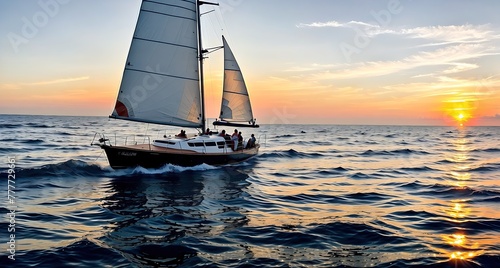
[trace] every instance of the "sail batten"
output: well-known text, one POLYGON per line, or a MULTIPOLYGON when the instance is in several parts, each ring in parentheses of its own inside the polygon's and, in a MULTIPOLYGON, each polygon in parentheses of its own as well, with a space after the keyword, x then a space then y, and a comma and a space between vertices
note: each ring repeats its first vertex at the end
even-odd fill
POLYGON ((111 117, 118 119, 186 127, 198 127, 202 125, 199 69, 198 60, 198 37, 197 24, 198 20, 196 0, 158 0, 150 1, 144 0, 142 4, 123 74, 122 81, 114 110, 111 117))
POLYGON ((149 42, 160 43, 162 44, 174 46, 188 48, 195 50, 199 49, 197 47, 193 47, 177 44, 173 43, 169 43, 156 40, 151 39, 147 39, 135 37, 132 39, 139 40, 149 42))
MULTIPOLYGON (((183 7, 184 6, 178 6, 180 5, 166 3, 150 0, 142 0, 145 2, 153 3, 165 6, 180 8, 187 9, 185 10, 192 11, 191 9, 183 7)), ((184 1, 187 2, 192 2, 190 1, 184 1)), ((181 2, 183 1, 185 0, 181 0, 181 2)))
POLYGON ((226 93, 237 94, 246 96, 250 96, 247 94, 239 92, 227 91, 222 91, 226 93))
POLYGON ((162 15, 167 16, 178 18, 189 20, 190 20, 197 21, 192 19, 192 18, 180 16, 164 13, 159 12, 150 10, 144 10, 144 12, 146 12, 158 14, 162 15))
POLYGON ((253 115, 248 92, 241 70, 225 38, 223 36, 224 54, 224 80, 222 101, 221 108, 220 119, 229 122, 253 122, 253 115))
POLYGON ((144 70, 140 70, 129 68, 125 68, 125 70, 132 71, 141 72, 151 74, 163 76, 168 77, 182 79, 197 81, 199 81, 196 78, 182 77, 171 75, 160 73, 152 72, 144 70))

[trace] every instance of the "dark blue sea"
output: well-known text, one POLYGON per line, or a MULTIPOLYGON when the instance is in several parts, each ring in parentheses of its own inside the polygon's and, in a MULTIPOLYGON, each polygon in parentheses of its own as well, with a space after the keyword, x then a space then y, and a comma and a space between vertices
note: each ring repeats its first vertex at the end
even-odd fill
POLYGON ((0 267, 392 267, 500 267, 500 127, 349 126, 343 125, 264 125, 258 130, 242 129, 244 138, 256 133, 262 146, 259 155, 242 164, 218 167, 206 165, 186 168, 169 165, 159 169, 134 168, 112 171, 100 147, 90 146, 95 132, 100 132, 119 144, 137 142, 177 133, 180 129, 110 120, 104 117, 73 117, 0 115, 1 188, 2 196, 0 235, 1 246, 0 267))

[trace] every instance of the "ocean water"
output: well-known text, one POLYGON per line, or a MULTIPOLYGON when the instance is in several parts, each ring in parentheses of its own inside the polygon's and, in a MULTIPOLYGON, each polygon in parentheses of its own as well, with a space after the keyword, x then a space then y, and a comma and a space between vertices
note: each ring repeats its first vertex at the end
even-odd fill
POLYGON ((191 168, 184 168, 168 165, 159 169, 134 168, 117 171, 110 169, 100 148, 90 145, 95 132, 103 132, 118 143, 141 141, 178 132, 176 128, 131 123, 99 117, 64 117, 0 115, 1 189, 4 201, 1 207, 0 238, 1 244, 0 267, 500 267, 500 127, 339 126, 335 125, 264 125, 258 130, 242 130, 246 138, 254 131, 263 146, 259 155, 242 164, 219 167, 204 165, 191 168))

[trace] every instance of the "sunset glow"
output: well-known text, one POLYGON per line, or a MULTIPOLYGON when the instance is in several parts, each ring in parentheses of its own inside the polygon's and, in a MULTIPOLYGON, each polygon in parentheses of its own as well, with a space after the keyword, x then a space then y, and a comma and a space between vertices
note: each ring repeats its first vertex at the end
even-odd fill
POLYGON ((467 99, 469 100, 454 98, 444 102, 444 107, 445 113, 455 121, 458 125, 462 126, 466 124, 472 119, 473 119, 473 115, 476 110, 478 99, 467 99))

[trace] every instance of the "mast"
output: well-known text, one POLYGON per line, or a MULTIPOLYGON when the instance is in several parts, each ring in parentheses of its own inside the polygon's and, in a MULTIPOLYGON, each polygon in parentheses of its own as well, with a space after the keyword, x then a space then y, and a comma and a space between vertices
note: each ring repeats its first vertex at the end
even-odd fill
POLYGON ((206 127, 205 103, 204 90, 204 81, 203 60, 202 35, 201 32, 201 19, 200 6, 205 3, 202 1, 197 1, 197 12, 198 34, 199 60, 200 80, 201 102, 201 111, 202 129, 202 133, 205 131, 206 127))
POLYGON ((204 51, 205 51, 202 46, 201 20, 201 17, 200 6, 204 4, 213 5, 219 5, 218 3, 214 3, 197 0, 197 14, 198 32, 199 60, 200 80, 201 102, 201 108, 202 130, 202 134, 206 129, 206 122, 205 107, 204 80, 203 61, 204 57, 203 56, 204 51))

